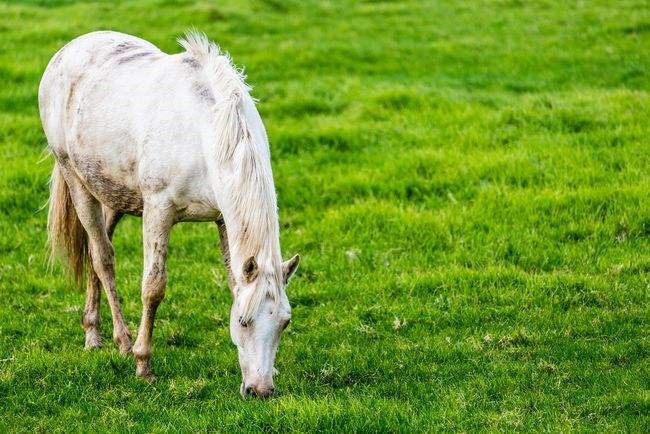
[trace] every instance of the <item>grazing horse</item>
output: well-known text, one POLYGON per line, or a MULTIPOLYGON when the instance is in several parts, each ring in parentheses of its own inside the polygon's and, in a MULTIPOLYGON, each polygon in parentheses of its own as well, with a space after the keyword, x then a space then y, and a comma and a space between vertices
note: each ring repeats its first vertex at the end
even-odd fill
POLYGON ((103 286, 112 313, 113 338, 122 353, 134 353, 137 376, 153 379, 150 361, 155 313, 164 296, 167 277, 165 265, 170 231, 174 223, 186 221, 216 221, 233 300, 230 319, 231 339, 237 347, 242 376, 241 394, 266 397, 274 393, 274 361, 282 331, 288 326, 291 314, 285 287, 300 262, 298 254, 284 263, 281 258, 276 197, 266 132, 243 76, 220 49, 203 35, 192 31, 178 41, 186 52, 169 56, 142 38, 104 30, 80 36, 59 50, 47 66, 39 87, 39 110, 49 149, 55 158, 49 203, 48 230, 52 253, 64 252, 74 276, 81 284, 86 266, 88 270, 86 302, 83 317, 86 349, 100 347, 100 293, 103 286), (144 265, 141 290, 142 316, 134 346, 120 309, 114 274, 114 253, 110 237, 123 214, 143 216, 144 265))

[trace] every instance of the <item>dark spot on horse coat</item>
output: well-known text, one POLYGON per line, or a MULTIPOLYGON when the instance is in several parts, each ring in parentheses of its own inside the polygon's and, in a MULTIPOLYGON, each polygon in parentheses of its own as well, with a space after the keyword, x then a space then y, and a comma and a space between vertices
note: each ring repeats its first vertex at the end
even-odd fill
POLYGON ((66 103, 66 111, 68 114, 71 110, 74 98, 74 94, 78 83, 78 80, 72 80, 69 88, 68 95, 66 103))
POLYGON ((115 49, 110 54, 110 56, 116 56, 124 53, 130 50, 137 48, 138 47, 134 44, 130 42, 123 42, 119 44, 115 47, 115 49))
POLYGON ((136 53, 126 57, 121 58, 118 60, 118 64, 122 64, 127 63, 139 58, 152 55, 154 53, 150 52, 139 52, 141 53, 136 53))
POLYGON ((197 59, 190 57, 186 57, 184 58, 183 58, 182 62, 190 66, 191 68, 196 69, 200 69, 201 65, 198 61, 197 59))
POLYGON ((72 77, 70 82, 66 104, 66 109, 64 115, 68 120, 68 122, 76 117, 81 109, 76 103, 77 90, 85 75, 82 74, 75 77, 72 77))
POLYGON ((81 177, 84 181, 89 191, 99 199, 101 203, 114 210, 130 214, 138 215, 142 215, 143 205, 143 199, 141 193, 119 182, 106 174, 103 166, 101 162, 93 160, 77 155, 73 155, 74 164, 81 177))
POLYGON ((168 185, 168 181, 161 176, 151 176, 149 175, 144 177, 143 181, 141 186, 144 191, 153 192, 158 192, 164 190, 168 185))
POLYGON ((215 104, 216 100, 211 90, 206 84, 195 82, 193 85, 194 92, 198 95, 201 100, 206 102, 210 104, 215 104))
POLYGON ((48 148, 54 155, 57 161, 62 164, 65 165, 67 164, 69 159, 68 154, 57 148, 56 148, 49 146, 48 148))

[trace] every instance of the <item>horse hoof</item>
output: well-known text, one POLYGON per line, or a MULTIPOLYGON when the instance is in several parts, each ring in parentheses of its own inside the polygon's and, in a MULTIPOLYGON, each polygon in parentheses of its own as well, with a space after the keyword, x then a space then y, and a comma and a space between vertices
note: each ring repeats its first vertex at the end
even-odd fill
POLYGON ((87 350, 100 349, 102 346, 101 338, 97 330, 90 330, 86 332, 85 340, 85 344, 84 348, 87 350))
POLYGON ((98 350, 102 348, 102 344, 101 341, 99 342, 86 342, 84 348, 85 350, 90 351, 94 350, 98 350))
POLYGON ((136 359, 136 376, 146 381, 151 382, 155 381, 155 377, 152 372, 149 360, 142 360, 136 359))
POLYGON ((150 375, 138 376, 138 378, 149 383, 154 383, 156 380, 156 376, 152 374, 148 374, 150 375))

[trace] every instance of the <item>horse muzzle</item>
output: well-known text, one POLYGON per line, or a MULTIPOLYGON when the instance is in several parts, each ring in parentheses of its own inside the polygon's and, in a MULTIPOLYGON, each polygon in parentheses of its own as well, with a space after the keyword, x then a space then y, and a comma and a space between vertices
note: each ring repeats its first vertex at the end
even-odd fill
POLYGON ((243 382, 241 385, 240 392, 243 398, 249 397, 268 398, 274 395, 276 390, 273 384, 265 385, 245 385, 243 382))

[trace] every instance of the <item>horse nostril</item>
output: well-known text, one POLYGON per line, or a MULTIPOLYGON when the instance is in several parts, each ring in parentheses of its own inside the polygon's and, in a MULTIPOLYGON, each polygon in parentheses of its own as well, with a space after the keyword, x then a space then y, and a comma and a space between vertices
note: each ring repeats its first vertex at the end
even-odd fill
POLYGON ((276 391, 275 387, 270 387, 269 390, 269 395, 274 395, 276 391))
POLYGON ((251 386, 247 386, 245 389, 245 394, 247 395, 251 395, 253 392, 253 387, 251 386))

